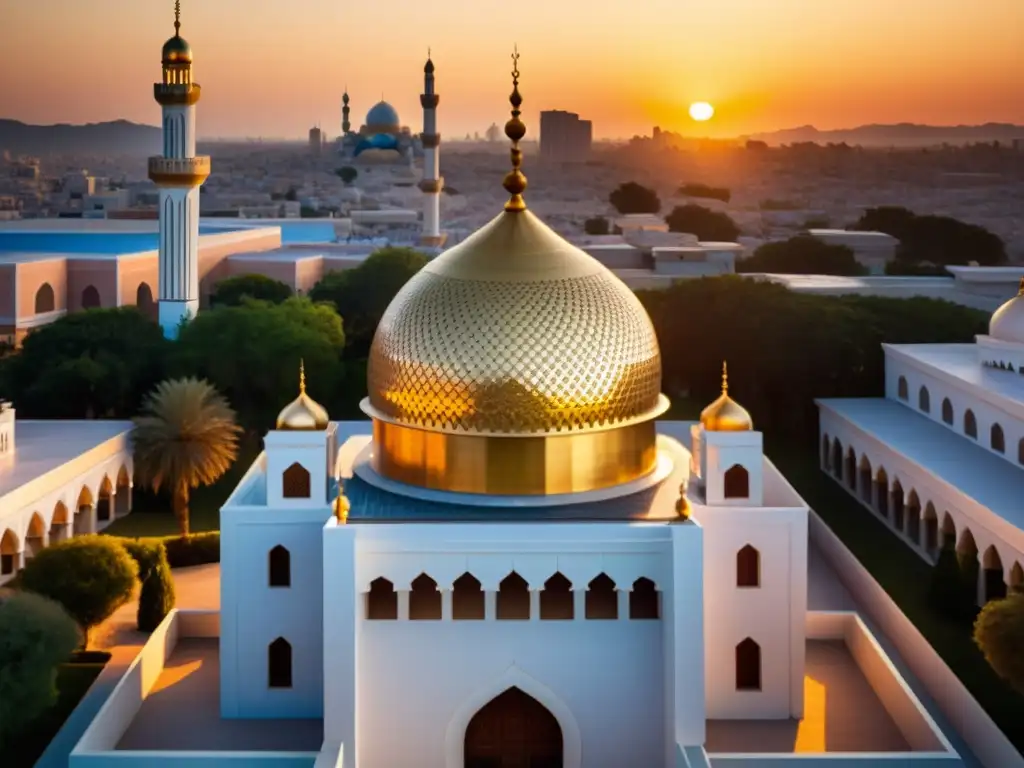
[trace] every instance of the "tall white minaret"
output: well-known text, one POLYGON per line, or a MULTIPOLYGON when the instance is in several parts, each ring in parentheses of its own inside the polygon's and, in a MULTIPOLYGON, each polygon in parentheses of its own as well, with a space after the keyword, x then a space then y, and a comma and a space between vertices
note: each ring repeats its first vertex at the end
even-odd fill
POLYGON ((176 337, 180 324, 196 316, 199 302, 198 248, 200 203, 199 188, 210 174, 211 162, 209 156, 196 156, 195 108, 202 91, 192 78, 192 52, 190 46, 180 35, 180 0, 175 1, 175 35, 162 46, 162 81, 154 85, 154 95, 163 112, 163 155, 148 159, 148 176, 159 186, 159 322, 168 338, 176 337))
POLYGON ((428 59, 424 67, 425 79, 425 89, 420 98, 424 113, 424 123, 421 138, 424 154, 424 162, 423 177, 419 186, 425 196, 423 227, 419 243, 424 246, 435 247, 442 247, 447 237, 440 232, 440 194, 444 184, 439 167, 439 154, 440 136, 437 131, 436 118, 436 109, 439 102, 439 95, 435 92, 434 67, 428 50, 428 59))

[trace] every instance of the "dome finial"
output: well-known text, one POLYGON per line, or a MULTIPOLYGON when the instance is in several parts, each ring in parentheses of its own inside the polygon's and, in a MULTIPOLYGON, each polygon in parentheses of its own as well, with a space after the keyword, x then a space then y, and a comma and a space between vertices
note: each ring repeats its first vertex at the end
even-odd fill
POLYGON ((304 395, 306 392, 306 380, 304 366, 304 359, 300 358, 299 386, 300 395, 304 395))
POLYGON ((722 368, 722 378, 721 391, 723 395, 728 394, 728 385, 727 362, 723 359, 722 368))
POLYGON ((518 68, 519 55, 517 45, 512 55, 513 65, 512 75, 513 79, 513 90, 510 96, 511 112, 512 118, 505 124, 505 134, 512 141, 511 156, 512 170, 504 177, 503 186, 511 195, 504 207, 505 211, 514 212, 526 210, 526 205, 522 197, 527 185, 527 179, 520 169, 522 158, 522 151, 519 147, 519 141, 524 137, 526 130, 524 123, 520 120, 522 99, 518 89, 518 79, 520 74, 518 68))
POLYGON ((175 0, 175 19, 174 23, 175 31, 175 36, 179 36, 180 24, 180 0, 175 0))

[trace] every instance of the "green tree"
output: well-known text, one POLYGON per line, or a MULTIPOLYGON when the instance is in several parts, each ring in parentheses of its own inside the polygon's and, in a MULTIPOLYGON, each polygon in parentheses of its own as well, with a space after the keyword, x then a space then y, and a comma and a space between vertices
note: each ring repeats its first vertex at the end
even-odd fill
POLYGON ((317 304, 304 297, 293 297, 280 304, 248 300, 238 307, 219 307, 203 312, 182 330, 174 349, 174 370, 181 376, 196 376, 211 382, 231 403, 242 426, 260 436, 267 430, 282 407, 297 395, 299 360, 304 359, 309 381, 309 394, 330 409, 338 397, 352 397, 338 391, 336 386, 341 377, 341 358, 345 342, 341 319, 330 304, 317 304))
POLYGON ((786 241, 767 243, 757 248, 751 256, 739 261, 736 266, 736 271, 742 273, 760 272, 765 273, 837 275, 852 276, 867 274, 867 270, 857 262, 853 250, 845 246, 828 244, 810 235, 800 235, 786 241))
POLYGON ((1024 593, 1012 592, 1004 599, 991 601, 983 607, 976 620, 974 627, 974 640, 995 672, 1007 681, 1017 691, 1024 694, 1024 655, 1021 651, 1024 646, 1024 593))
POLYGON ((655 190, 643 186, 633 181, 622 184, 609 195, 609 203, 621 214, 659 213, 661 206, 661 202, 655 190))
POLYGON ((331 303, 344 320, 347 344, 347 354, 356 358, 367 356, 377 325, 394 296, 429 261, 425 255, 411 248, 387 247, 374 252, 356 268, 329 273, 309 291, 311 300, 331 303))
POLYGON ((206 381, 194 379, 179 379, 162 382, 145 401, 140 415, 135 418, 131 437, 136 475, 156 493, 165 488, 170 492, 173 510, 183 537, 189 536, 189 499, 191 490, 203 485, 211 485, 230 468, 237 456, 240 429, 235 422, 235 415, 225 399, 206 381))
POLYGON ((137 627, 140 631, 149 632, 155 630, 175 605, 175 589, 164 543, 159 540, 137 540, 127 539, 122 542, 126 550, 137 563, 140 588, 137 615, 137 627))
POLYGON ((4 751, 11 739, 57 701, 56 677, 57 669, 81 643, 81 635, 77 625, 60 604, 43 596, 30 593, 19 593, 0 601, 0 752, 4 751))
POLYGON ((136 411, 147 390, 164 375, 165 361, 170 344, 158 326, 133 307, 98 309, 68 315, 36 330, 27 336, 19 353, 0 359, 0 372, 6 396, 17 404, 19 414, 28 417, 76 419, 101 417, 128 418, 136 411))
POLYGON ((219 282, 210 296, 210 306, 236 306, 241 304, 246 297, 253 299, 267 301, 274 303, 281 303, 293 295, 291 287, 280 281, 258 274, 245 274, 227 278, 219 282))
POLYGON ((716 199, 728 203, 731 198, 731 192, 728 188, 720 187, 713 187, 709 185, 701 183, 688 183, 682 185, 677 192, 681 195, 691 197, 695 197, 709 199, 716 199))
POLYGON ((20 575, 20 582, 23 589, 46 597, 59 603, 82 629, 87 648, 91 629, 105 620, 132 597, 137 577, 137 565, 120 543, 111 537, 96 535, 85 535, 63 541, 42 550, 30 559, 20 575))
POLYGON ((910 264, 961 265, 974 261, 983 266, 993 266, 1006 263, 1007 256, 1004 242, 996 235, 981 226, 969 224, 950 217, 930 215, 920 216, 903 207, 881 207, 868 209, 851 228, 863 231, 881 231, 897 238, 901 242, 896 256, 898 261, 910 264))
POLYGON ((739 235, 740 230, 733 220, 725 213, 717 212, 696 204, 688 204, 681 206, 677 206, 665 219, 670 231, 693 234, 701 241, 733 242, 739 235))
POLYGON ((336 175, 341 179, 346 186, 352 184, 358 177, 359 173, 357 169, 351 166, 344 166, 339 168, 335 171, 336 175))
POLYGON ((602 216, 586 218, 584 225, 585 234, 599 236, 609 234, 610 225, 608 219, 602 216))

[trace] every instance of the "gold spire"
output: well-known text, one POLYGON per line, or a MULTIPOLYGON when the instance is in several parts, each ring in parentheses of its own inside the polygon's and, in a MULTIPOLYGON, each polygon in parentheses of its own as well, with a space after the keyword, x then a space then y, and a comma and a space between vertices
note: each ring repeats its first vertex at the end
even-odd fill
POLYGON ((520 120, 522 99, 518 89, 518 81, 519 75, 518 64, 519 54, 516 46, 512 55, 513 65, 512 75, 513 79, 513 90, 510 96, 511 112, 512 118, 505 124, 505 134, 512 141, 511 156, 512 170, 504 177, 503 186, 511 195, 504 207, 504 211, 515 212, 526 210, 526 205, 522 197, 527 185, 527 179, 520 169, 522 158, 522 151, 519 147, 519 141, 525 136, 526 130, 524 123, 520 120))
POLYGON ((749 413, 728 395, 728 384, 727 363, 723 360, 722 373, 722 384, 720 396, 701 413, 700 421, 706 431, 749 431, 753 429, 752 419, 749 413))
POLYGON ((306 394, 306 380, 304 368, 304 361, 300 360, 299 391, 299 396, 284 408, 277 417, 276 426, 277 430, 302 431, 321 431, 327 428, 329 421, 329 416, 324 408, 306 394))
POLYGON ((175 19, 174 23, 175 31, 175 36, 179 36, 180 24, 180 0, 175 0, 175 19))
POLYGON ((686 495, 686 485, 682 484, 680 487, 680 494, 675 505, 675 511, 680 518, 685 520, 691 518, 691 507, 688 499, 686 495))

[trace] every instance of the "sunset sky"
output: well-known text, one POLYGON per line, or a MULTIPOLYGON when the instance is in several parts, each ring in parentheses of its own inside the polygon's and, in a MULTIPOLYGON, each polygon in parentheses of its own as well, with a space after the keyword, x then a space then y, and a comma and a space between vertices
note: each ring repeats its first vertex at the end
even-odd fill
MULTIPOLYGON (((341 92, 348 84, 356 127, 382 94, 415 131, 421 127, 422 66, 429 45, 437 68, 440 131, 451 138, 507 119, 511 48, 519 43, 525 120, 536 139, 539 109, 566 108, 594 121, 596 137, 623 137, 650 132, 652 125, 693 135, 725 136, 811 124, 823 129, 903 121, 937 124, 1024 123, 1024 0, 522 0, 502 3, 486 0, 182 0, 182 34, 195 50, 195 79, 204 87, 198 115, 200 137, 300 137, 317 122, 333 137, 339 132, 341 92), (709 101, 718 112, 711 122, 696 125, 686 112, 692 101, 709 101)), ((122 118, 156 125, 160 115, 150 85, 159 78, 160 45, 174 32, 172 0, 3 0, 0 44, 6 61, 0 69, 0 116, 32 123, 93 122, 122 118)))

